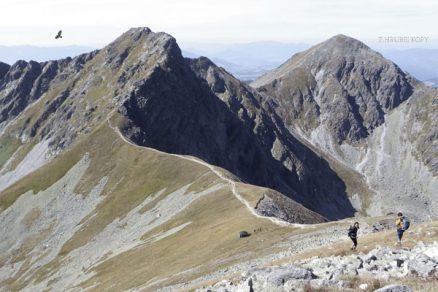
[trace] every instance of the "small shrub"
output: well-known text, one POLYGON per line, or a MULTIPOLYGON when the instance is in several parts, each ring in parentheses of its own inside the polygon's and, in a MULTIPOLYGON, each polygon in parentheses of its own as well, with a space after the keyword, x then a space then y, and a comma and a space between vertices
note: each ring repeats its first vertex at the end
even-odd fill
POLYGON ((372 286, 374 290, 378 289, 382 287, 381 283, 378 279, 374 279, 372 285, 372 286))

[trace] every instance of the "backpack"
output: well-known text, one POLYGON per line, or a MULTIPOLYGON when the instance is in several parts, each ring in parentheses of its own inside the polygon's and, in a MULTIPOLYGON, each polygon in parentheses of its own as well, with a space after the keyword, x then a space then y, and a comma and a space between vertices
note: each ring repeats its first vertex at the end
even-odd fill
POLYGON ((352 226, 351 225, 348 231, 348 237, 352 238, 356 238, 357 236, 357 230, 354 230, 356 229, 352 226))
POLYGON ((409 229, 410 225, 410 221, 408 217, 404 216, 403 221, 403 229, 404 231, 408 229, 409 229))

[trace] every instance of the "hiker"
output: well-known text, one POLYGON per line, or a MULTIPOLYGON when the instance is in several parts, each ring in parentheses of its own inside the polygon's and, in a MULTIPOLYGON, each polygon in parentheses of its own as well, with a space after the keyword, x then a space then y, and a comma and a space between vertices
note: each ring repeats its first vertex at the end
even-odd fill
POLYGON ((400 212, 396 215, 398 216, 396 220, 397 236, 397 245, 401 245, 401 241, 404 233, 410 226, 410 220, 400 212))
POLYGON ((352 227, 351 225, 348 232, 348 236, 353 242, 353 247, 352 245, 351 250, 355 251, 357 246, 357 234, 359 227, 359 223, 357 222, 356 221, 352 227))

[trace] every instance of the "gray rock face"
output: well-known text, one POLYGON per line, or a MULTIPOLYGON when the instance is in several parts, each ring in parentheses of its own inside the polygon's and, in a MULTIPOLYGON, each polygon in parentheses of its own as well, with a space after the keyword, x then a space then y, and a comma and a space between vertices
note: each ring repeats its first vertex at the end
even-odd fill
MULTIPOLYGON (((12 65, 0 80, 0 124, 4 127, 9 124, 14 124, 6 135, 20 139, 24 144, 32 140, 39 141, 48 137, 52 137, 51 149, 56 152, 64 149, 72 143, 78 134, 79 129, 72 129, 68 123, 77 107, 78 100, 74 98, 80 94, 69 83, 79 79, 79 73, 83 65, 93 57, 95 53, 80 55, 73 59, 69 58, 57 61, 51 61, 42 63, 19 61, 12 65), (34 112, 27 112, 27 117, 14 121, 20 115, 24 113, 32 104, 36 104, 44 96, 46 101, 39 105, 38 110, 34 112)), ((88 127, 86 119, 81 119, 77 122, 84 128, 88 127)))
MULTIPOLYGON (((353 283, 345 279, 349 277, 363 277, 367 279, 381 279, 396 283, 398 278, 411 277, 419 277, 426 280, 435 278, 438 271, 438 264, 436 256, 431 255, 437 253, 438 243, 427 245, 421 243, 411 250, 398 250, 386 247, 379 247, 366 254, 343 256, 335 256, 323 258, 315 257, 287 265, 253 269, 242 274, 241 282, 230 285, 230 282, 224 281, 198 291, 248 291, 243 289, 250 283, 254 291, 301 291, 305 289, 324 289, 336 287, 343 290, 354 291, 361 289, 357 282, 358 287, 352 287, 353 283)), ((401 285, 389 285, 374 291, 412 291, 409 287, 401 285)))
POLYGON ((260 291, 264 288, 271 287, 279 287, 285 285, 286 282, 293 280, 308 280, 317 278, 308 270, 293 266, 285 266, 274 269, 267 268, 261 269, 256 269, 249 272, 251 278, 254 286, 253 287, 255 290, 260 291))
POLYGON ((5 76, 8 71, 10 67, 11 66, 5 63, 1 62, 0 63, 0 81, 5 76))
MULTIPOLYGON (((354 211, 345 194, 345 186, 329 167, 327 163, 288 132, 284 123, 278 115, 271 104, 252 88, 236 79, 223 69, 218 67, 205 57, 193 60, 188 60, 191 67, 198 77, 205 81, 216 96, 225 103, 230 110, 255 134, 269 158, 280 162, 288 173, 288 179, 284 179, 282 175, 276 174, 273 183, 269 183, 270 187, 288 196, 294 200, 330 219, 348 214, 353 214, 354 211), (336 204, 329 204, 333 199, 336 204), (287 188, 292 185, 293 190, 287 188)), ((276 205, 280 207, 279 203, 288 203, 284 200, 277 200, 276 205)), ((271 177, 274 172, 270 171, 271 177)))
POLYGON ((373 291, 375 292, 412 292, 413 290, 407 286, 403 285, 395 284, 391 284, 393 285, 388 285, 376 290, 373 291))
POLYGON ((301 287, 306 283, 316 278, 309 270, 291 265, 279 267, 273 269, 271 268, 259 268, 248 271, 244 277, 242 282, 236 284, 225 281, 221 281, 210 287, 196 290, 199 291, 297 291, 294 289, 301 287))
POLYGON ((38 98, 38 96, 32 96, 30 95, 34 82, 41 73, 41 65, 36 62, 32 62, 28 63, 24 61, 19 61, 9 68, 9 69, 2 79, 0 86, 1 89, 7 89, 7 92, 2 91, 2 107, 0 111, 0 122, 3 122, 8 119, 17 115, 30 103, 32 99, 38 98), (12 88, 11 83, 15 85, 12 88), (9 88, 5 88, 8 84, 9 88))
POLYGON ((359 41, 342 35, 338 35, 301 53, 295 55, 287 62, 277 69, 255 81, 252 85, 268 95, 273 96, 278 103, 280 116, 290 125, 297 123, 306 130, 311 129, 321 123, 325 123, 332 130, 337 142, 355 142, 367 136, 371 130, 383 123, 385 112, 394 108, 411 96, 413 91, 412 80, 397 66, 359 41))
POLYGON ((148 78, 140 82, 125 101, 120 111, 127 118, 128 122, 123 130, 128 137, 138 144, 152 147, 168 152, 196 156, 210 163, 227 169, 246 182, 275 189, 312 210, 330 219, 354 215, 354 209, 346 197, 345 186, 324 161, 288 133, 284 125, 274 111, 263 105, 260 95, 205 58, 193 60, 184 59, 174 39, 168 37, 159 58, 161 62, 152 70, 148 78))
POLYGON ((303 208, 302 206, 291 199, 278 193, 272 191, 266 193, 259 201, 255 207, 256 212, 263 216, 279 218, 280 219, 287 222, 303 223, 308 222, 314 222, 325 219, 319 217, 314 213, 309 213, 307 209, 303 208))

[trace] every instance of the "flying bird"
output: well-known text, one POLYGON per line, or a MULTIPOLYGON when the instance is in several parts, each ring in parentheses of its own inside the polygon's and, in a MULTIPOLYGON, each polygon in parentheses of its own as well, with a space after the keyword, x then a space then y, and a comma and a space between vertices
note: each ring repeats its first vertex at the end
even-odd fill
POLYGON ((60 30, 55 37, 55 39, 63 38, 62 37, 62 30, 60 30))

